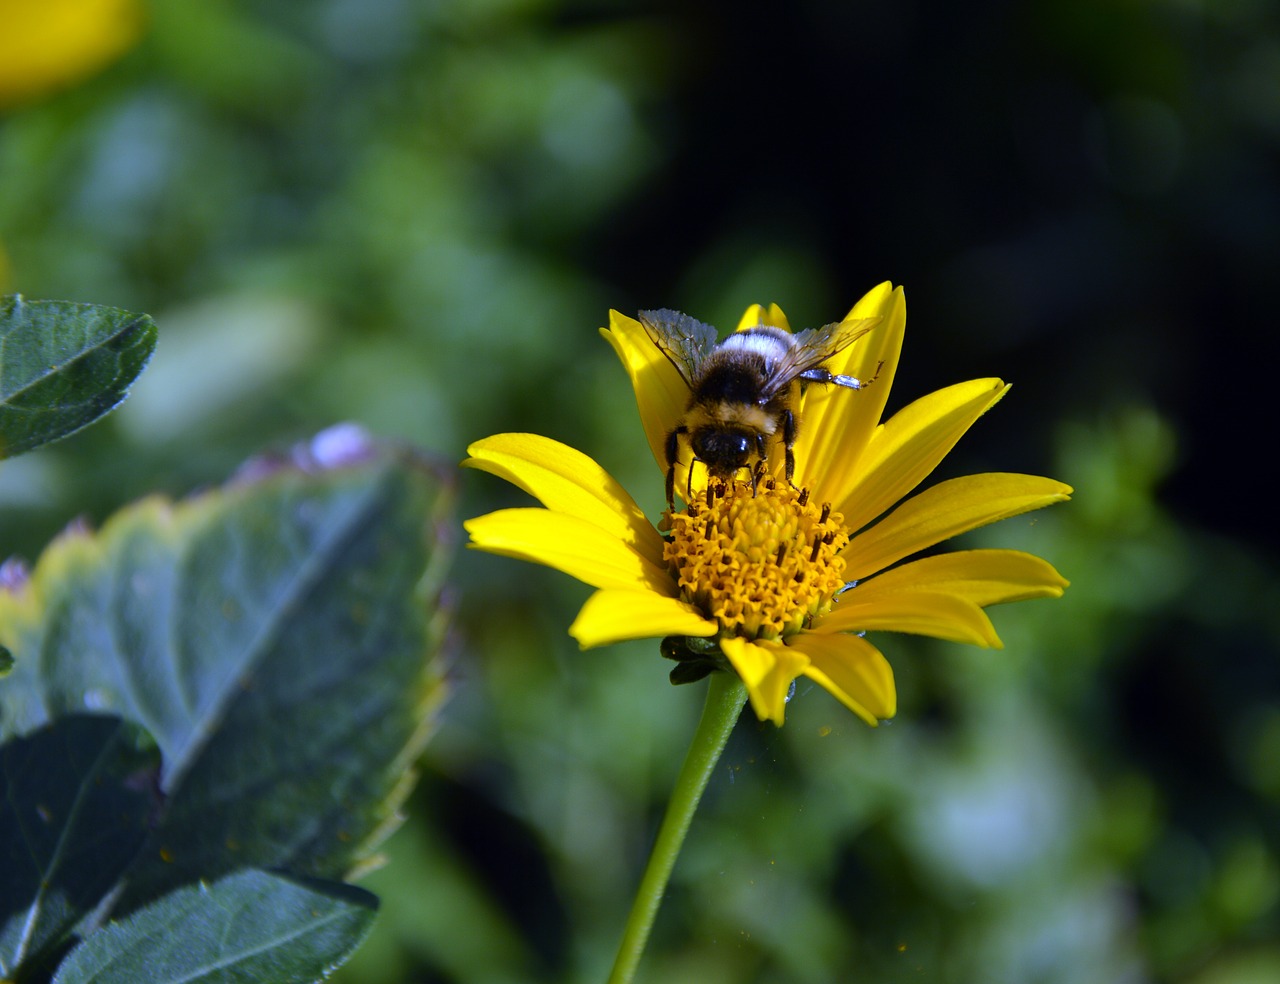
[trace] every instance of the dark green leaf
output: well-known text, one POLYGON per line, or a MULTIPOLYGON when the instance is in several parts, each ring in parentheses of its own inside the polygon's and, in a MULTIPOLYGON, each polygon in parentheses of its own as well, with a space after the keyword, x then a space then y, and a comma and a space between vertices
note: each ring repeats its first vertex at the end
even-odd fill
POLYGON ((14 456, 72 433, 96 420, 119 404, 152 355, 156 341, 156 328, 150 317, 105 306, 58 301, 26 301, 19 295, 0 297, 0 458, 14 456))
POLYGON ((411 786, 410 766, 425 737, 439 682, 431 658, 443 629, 436 602, 439 566, 449 551, 434 549, 445 494, 438 474, 410 455, 375 448, 357 438, 346 447, 330 433, 312 445, 322 459, 255 468, 227 487, 179 504, 149 499, 113 516, 98 535, 73 530, 51 545, 19 590, 0 594, 0 642, 13 650, 16 666, 0 691, 0 730, 21 731, 79 707, 109 708, 147 726, 162 750, 166 812, 143 851, 124 904, 130 908, 196 878, 211 879, 241 867, 276 867, 319 877, 339 877, 360 863, 394 825, 397 804, 411 786))
POLYGON ((146 834, 146 819, 154 807, 155 755, 139 752, 136 730, 109 716, 71 715, 25 738, 14 739, 0 748, 0 915, 0 976, 13 976, 16 967, 37 964, 66 939, 72 927, 94 908, 135 856, 146 834))
POLYGON ((111 923, 88 936, 66 959, 53 981, 57 984, 196 984, 203 982, 258 984, 304 984, 321 979, 353 951, 370 929, 377 910, 377 897, 349 885, 297 880, 253 870, 235 873, 212 885, 201 884, 174 891, 119 922, 111 923))

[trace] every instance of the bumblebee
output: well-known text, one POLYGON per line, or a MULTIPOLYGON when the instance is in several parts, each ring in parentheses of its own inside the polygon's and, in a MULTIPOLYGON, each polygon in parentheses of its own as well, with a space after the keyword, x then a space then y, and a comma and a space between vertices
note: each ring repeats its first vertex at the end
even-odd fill
POLYGON ((854 319, 794 333, 780 328, 762 325, 733 333, 721 341, 715 328, 672 309, 639 312, 639 322, 689 387, 690 395, 682 420, 665 438, 667 504, 673 506, 675 475, 682 442, 687 440, 692 456, 687 494, 692 488, 692 462, 703 462, 710 478, 726 482, 745 469, 756 483, 766 467, 770 444, 780 440, 785 453, 785 477, 790 483, 795 469, 794 447, 799 427, 795 407, 803 383, 822 383, 858 390, 874 381, 830 372, 823 364, 878 324, 880 318, 854 319))

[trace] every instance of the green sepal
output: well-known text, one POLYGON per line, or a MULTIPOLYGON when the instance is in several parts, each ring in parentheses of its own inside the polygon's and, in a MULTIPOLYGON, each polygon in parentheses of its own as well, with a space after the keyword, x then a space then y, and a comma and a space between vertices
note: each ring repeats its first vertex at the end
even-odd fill
POLYGON ((721 652, 716 640, 698 637, 668 636, 660 642, 660 653, 664 658, 678 662, 668 676, 672 685, 681 685, 699 681, 718 669, 736 673, 721 652))

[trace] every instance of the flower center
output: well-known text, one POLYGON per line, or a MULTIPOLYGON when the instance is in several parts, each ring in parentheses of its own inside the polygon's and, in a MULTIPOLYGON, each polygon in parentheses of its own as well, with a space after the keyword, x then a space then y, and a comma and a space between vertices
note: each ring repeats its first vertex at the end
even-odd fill
POLYGON ((693 502, 687 510, 670 514, 670 536, 663 554, 677 579, 682 597, 718 621, 724 634, 776 640, 802 630, 810 619, 827 611, 836 592, 843 587, 844 560, 838 555, 850 540, 841 515, 829 507, 810 502, 808 492, 768 479, 755 489, 748 483, 713 484, 706 500, 693 502))

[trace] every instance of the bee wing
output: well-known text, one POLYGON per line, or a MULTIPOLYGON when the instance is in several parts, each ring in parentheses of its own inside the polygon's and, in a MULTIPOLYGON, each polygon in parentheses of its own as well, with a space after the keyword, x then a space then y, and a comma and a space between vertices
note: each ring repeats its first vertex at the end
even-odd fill
POLYGON ((786 354, 771 366, 763 395, 766 400, 778 393, 804 372, 818 367, 878 325, 882 319, 877 317, 848 320, 798 332, 794 337, 794 344, 786 354))
POLYGON ((669 309, 640 311, 637 318, 654 343, 675 367, 691 389, 701 366, 718 344, 718 333, 715 328, 680 312, 669 309))

